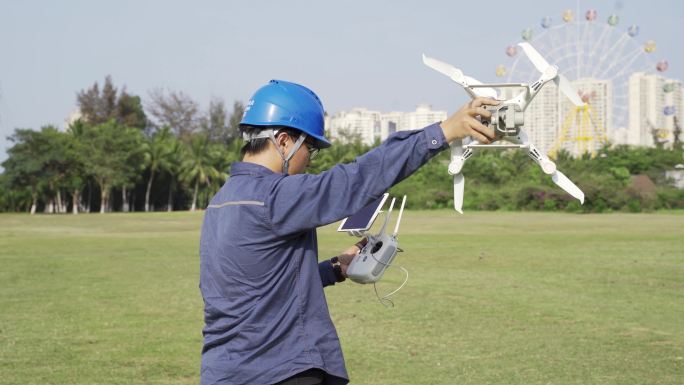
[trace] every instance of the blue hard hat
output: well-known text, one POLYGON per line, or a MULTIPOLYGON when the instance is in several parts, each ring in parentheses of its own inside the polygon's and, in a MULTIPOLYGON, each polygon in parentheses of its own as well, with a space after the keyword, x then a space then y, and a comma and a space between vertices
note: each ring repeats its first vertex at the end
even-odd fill
POLYGON ((318 148, 326 148, 332 145, 324 136, 324 111, 321 101, 315 93, 306 87, 298 84, 280 80, 271 80, 268 84, 257 90, 248 103, 239 126, 281 126, 290 127, 301 131, 314 138, 318 148))

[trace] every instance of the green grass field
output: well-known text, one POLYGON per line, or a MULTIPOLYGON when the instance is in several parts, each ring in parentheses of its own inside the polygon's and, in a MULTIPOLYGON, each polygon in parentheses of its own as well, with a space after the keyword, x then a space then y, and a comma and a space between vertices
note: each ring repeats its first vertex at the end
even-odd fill
MULTIPOLYGON (((372 286, 345 283, 325 290, 341 340, 353 384, 684 384, 684 217, 683 213, 584 215, 533 213, 467 213, 461 216, 449 211, 405 212, 400 240, 405 251, 395 261, 410 270, 409 284, 394 297, 395 308, 386 308, 377 302, 372 286)), ((198 384, 203 304, 198 289, 198 242, 202 213, 57 215, 0 215, 0 384, 198 384)), ((319 230, 320 257, 327 259, 354 241, 330 226, 319 230)), ((379 287, 380 292, 390 292, 403 280, 403 274, 389 269, 379 287)))

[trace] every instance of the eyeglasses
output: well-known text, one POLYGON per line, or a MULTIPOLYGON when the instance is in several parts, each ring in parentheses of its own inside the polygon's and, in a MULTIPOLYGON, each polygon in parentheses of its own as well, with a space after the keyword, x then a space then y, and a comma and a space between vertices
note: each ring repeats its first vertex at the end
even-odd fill
POLYGON ((303 143, 306 147, 308 151, 309 155, 309 160, 313 160, 318 154, 320 149, 316 147, 312 144, 305 141, 303 143))

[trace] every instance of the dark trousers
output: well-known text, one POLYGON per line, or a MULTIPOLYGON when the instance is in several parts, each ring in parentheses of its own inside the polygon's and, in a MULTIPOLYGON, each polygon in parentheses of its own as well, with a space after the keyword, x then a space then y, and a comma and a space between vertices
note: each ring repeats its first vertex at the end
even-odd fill
POLYGON ((319 369, 310 369, 303 372, 297 374, 289 378, 274 385, 322 385, 325 375, 323 371, 319 369))

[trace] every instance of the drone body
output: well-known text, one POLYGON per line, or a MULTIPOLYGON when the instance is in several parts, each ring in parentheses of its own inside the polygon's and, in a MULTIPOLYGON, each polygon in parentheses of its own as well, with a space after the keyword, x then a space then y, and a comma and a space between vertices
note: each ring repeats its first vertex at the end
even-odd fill
POLYGON ((566 78, 559 74, 557 67, 549 64, 528 42, 519 44, 541 74, 540 78, 531 85, 520 83, 505 83, 483 84, 473 78, 464 75, 459 69, 435 59, 423 55, 424 64, 449 77, 464 88, 472 98, 481 97, 497 98, 497 94, 494 88, 512 87, 523 89, 518 95, 495 106, 482 106, 493 114, 489 123, 495 132, 495 141, 491 144, 482 144, 469 138, 454 141, 451 145, 451 161, 449 165, 449 173, 454 177, 454 206, 457 212, 462 213, 464 187, 465 181, 461 171, 465 162, 469 158, 479 149, 495 149, 518 148, 527 150, 529 156, 540 166, 544 173, 551 176, 554 183, 584 204, 584 194, 575 184, 556 168, 555 163, 537 149, 522 129, 524 125, 524 111, 545 84, 553 80, 559 88, 575 105, 580 106, 584 105, 577 92, 566 78))

